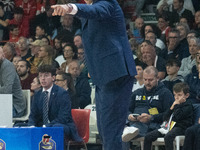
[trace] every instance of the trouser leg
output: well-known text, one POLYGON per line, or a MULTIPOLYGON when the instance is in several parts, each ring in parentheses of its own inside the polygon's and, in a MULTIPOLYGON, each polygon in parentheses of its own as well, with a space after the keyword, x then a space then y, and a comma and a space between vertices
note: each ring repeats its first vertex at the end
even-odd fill
POLYGON ((133 78, 129 76, 125 76, 113 81, 112 81, 105 85, 96 87, 96 94, 95 98, 96 98, 97 121, 99 132, 103 142, 104 150, 121 150, 122 148, 122 142, 121 137, 125 124, 127 116, 128 109, 131 96, 131 92, 133 84, 133 78))
POLYGON ((152 142, 156 140, 158 137, 162 137, 163 135, 157 130, 153 130, 155 131, 152 131, 146 134, 144 141, 144 150, 151 150, 152 142))
POLYGON ((165 149, 168 150, 172 150, 173 148, 173 142, 176 136, 180 135, 184 135, 184 130, 183 129, 178 127, 175 127, 167 133, 164 137, 165 145, 165 149))

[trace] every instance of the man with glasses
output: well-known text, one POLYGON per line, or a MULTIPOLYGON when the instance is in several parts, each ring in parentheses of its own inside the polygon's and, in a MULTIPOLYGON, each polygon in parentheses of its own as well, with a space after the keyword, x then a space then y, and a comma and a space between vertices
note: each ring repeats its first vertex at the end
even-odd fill
POLYGON ((38 68, 39 75, 39 79, 42 87, 42 89, 35 93, 32 105, 31 113, 29 117, 28 125, 31 126, 42 127, 63 127, 64 129, 64 134, 67 138, 79 141, 81 141, 80 137, 79 137, 74 123, 73 122, 71 114, 71 104, 69 96, 67 91, 60 87, 54 84, 55 77, 56 73, 56 69, 53 66, 49 65, 43 65, 38 68), (47 106, 45 105, 47 102, 47 106))
POLYGON ((199 36, 199 33, 194 30, 190 30, 187 35, 187 40, 189 44, 189 40, 193 38, 199 38, 200 34, 199 36))
POLYGON ((188 57, 189 56, 188 53, 188 47, 186 47, 182 44, 180 42, 180 34, 179 30, 173 28, 169 31, 168 42, 168 46, 167 48, 161 55, 166 61, 170 59, 179 59, 180 61, 184 58, 188 57))

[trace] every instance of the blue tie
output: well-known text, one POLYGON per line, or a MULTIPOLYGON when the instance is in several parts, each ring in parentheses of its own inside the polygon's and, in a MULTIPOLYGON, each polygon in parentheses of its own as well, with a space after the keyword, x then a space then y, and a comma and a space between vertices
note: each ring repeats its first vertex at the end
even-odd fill
POLYGON ((48 122, 48 91, 44 91, 43 94, 44 92, 43 105, 43 123, 45 126, 48 122))

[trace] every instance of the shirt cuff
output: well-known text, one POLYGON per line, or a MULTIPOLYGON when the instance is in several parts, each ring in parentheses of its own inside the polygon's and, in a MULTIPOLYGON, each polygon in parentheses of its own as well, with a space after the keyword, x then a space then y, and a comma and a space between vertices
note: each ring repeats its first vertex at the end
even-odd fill
POLYGON ((74 4, 69 3, 68 5, 70 6, 68 7, 72 7, 72 9, 70 13, 68 14, 75 15, 77 13, 78 9, 76 5, 74 4))

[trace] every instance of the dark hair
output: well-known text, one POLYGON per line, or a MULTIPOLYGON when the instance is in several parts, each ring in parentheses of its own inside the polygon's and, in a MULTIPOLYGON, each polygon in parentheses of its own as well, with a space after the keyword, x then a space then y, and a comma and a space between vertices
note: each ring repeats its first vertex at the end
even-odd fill
POLYGON ((171 66, 175 65, 179 67, 181 67, 181 61, 178 59, 170 59, 166 62, 166 66, 171 66))
POLYGON ((42 31, 43 29, 46 34, 46 28, 44 24, 39 24, 35 27, 37 28, 38 27, 42 29, 42 31))
POLYGON ((39 76, 34 77, 36 78, 38 83, 41 84, 39 78, 39 76))
POLYGON ((75 95, 75 88, 73 79, 70 73, 66 73, 62 71, 58 71, 57 74, 57 75, 61 75, 63 79, 63 80, 67 80, 67 84, 70 91, 71 90, 75 95))
POLYGON ((74 36, 70 31, 66 30, 64 30, 64 32, 63 30, 61 34, 59 31, 58 36, 61 40, 61 43, 73 43, 73 36, 74 36))
POLYGON ((169 33, 174 33, 178 34, 179 37, 180 35, 180 31, 179 30, 175 28, 171 28, 169 31, 169 33))
POLYGON ((12 31, 16 28, 18 28, 18 25, 14 24, 10 24, 8 27, 9 31, 12 31))
POLYGON ((66 47, 68 46, 72 48, 72 50, 74 53, 73 59, 77 59, 77 49, 75 45, 71 43, 69 43, 65 44, 65 46, 63 48, 63 52, 65 48, 66 47))
POLYGON ((144 39, 145 37, 145 30, 146 26, 150 26, 157 37, 160 38, 161 34, 161 31, 156 25, 152 24, 144 24, 141 29, 141 35, 144 39))
POLYGON ((147 65, 141 61, 137 60, 139 61, 135 61, 135 65, 138 66, 142 67, 143 71, 147 66, 147 65))
POLYGON ((180 3, 184 4, 184 0, 179 0, 179 4, 180 3))
POLYGON ((19 7, 15 7, 13 11, 14 14, 22 14, 23 16, 24 12, 23 8, 19 7))
POLYGON ((80 33, 77 34, 76 35, 75 33, 74 38, 78 36, 82 37, 82 34, 80 33))
POLYGON ((45 35, 42 36, 38 39, 42 39, 41 40, 44 38, 47 39, 48 43, 48 45, 50 45, 50 41, 48 37, 45 35))
POLYGON ((173 87, 173 91, 177 93, 183 91, 184 94, 188 94, 189 92, 189 87, 187 83, 183 82, 178 82, 180 83, 176 83, 173 87))
POLYGON ((0 2, 0 6, 3 10, 4 7, 4 3, 2 2, 0 2))
POLYGON ((164 19, 165 21, 169 21, 169 14, 166 12, 164 12, 158 16, 157 19, 158 20, 160 18, 164 19))
POLYGON ((38 73, 51 73, 52 76, 55 76, 56 74, 56 68, 52 65, 41 65, 38 69, 38 73))
POLYGON ((200 36, 200 35, 197 31, 193 30, 190 30, 187 35, 191 33, 194 33, 196 38, 199 38, 200 36))
POLYGON ((156 34, 152 31, 148 31, 145 36, 149 33, 153 33, 155 37, 155 40, 157 38, 156 34))
POLYGON ((153 46, 151 42, 148 40, 144 40, 141 44, 145 42, 146 43, 149 45, 153 46))
POLYGON ((26 62, 26 66, 27 70, 29 68, 31 68, 31 64, 26 60, 22 60, 24 59, 17 61, 19 62, 21 61, 26 62))

